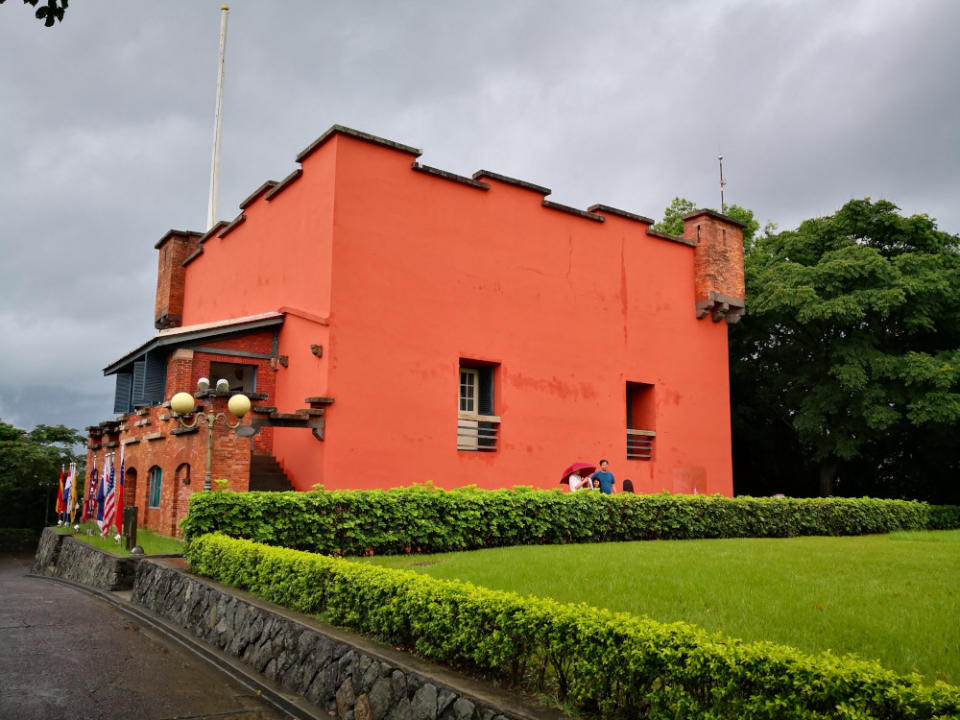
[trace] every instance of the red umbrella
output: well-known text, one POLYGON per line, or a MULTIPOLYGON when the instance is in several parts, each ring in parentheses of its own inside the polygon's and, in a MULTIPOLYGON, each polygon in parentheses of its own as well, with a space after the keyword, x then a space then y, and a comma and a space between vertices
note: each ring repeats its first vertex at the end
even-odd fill
POLYGON ((568 482, 569 476, 574 473, 580 474, 582 476, 587 475, 594 472, 596 466, 592 464, 583 462, 578 462, 571 465, 563 471, 560 484, 564 484, 568 482))

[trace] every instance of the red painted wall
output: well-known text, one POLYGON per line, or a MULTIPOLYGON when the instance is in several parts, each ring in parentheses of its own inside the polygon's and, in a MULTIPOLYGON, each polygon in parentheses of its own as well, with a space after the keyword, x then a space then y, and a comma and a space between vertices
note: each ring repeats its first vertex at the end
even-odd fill
POLYGON ((332 395, 323 443, 301 429, 276 429, 273 448, 294 485, 303 490, 318 482, 329 488, 391 487, 430 480, 444 488, 472 484, 487 488, 524 484, 558 488, 560 470, 572 461, 608 458, 619 482, 630 476, 639 492, 732 492, 726 325, 695 317, 694 250, 690 246, 647 235, 647 224, 611 214, 602 223, 543 206, 540 193, 489 178, 489 191, 410 169, 413 155, 336 133, 303 161, 303 175, 268 200, 262 196, 244 210, 247 219, 224 237, 207 240, 203 254, 187 265, 184 325, 288 308, 279 343, 290 364, 276 373, 276 404, 286 413, 303 406, 305 396, 332 395), (502 418, 499 450, 490 454, 456 450, 458 366, 460 357, 497 363, 494 413, 502 418), (626 460, 626 382, 654 384, 656 435, 653 461, 626 460), (321 359, 309 351, 312 343, 324 345, 321 359))

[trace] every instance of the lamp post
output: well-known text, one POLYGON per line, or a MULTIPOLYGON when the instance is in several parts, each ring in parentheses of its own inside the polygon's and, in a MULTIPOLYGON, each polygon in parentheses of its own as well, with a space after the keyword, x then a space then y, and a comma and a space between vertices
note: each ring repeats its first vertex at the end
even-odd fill
MULTIPOLYGON (((173 416, 182 427, 189 428, 197 427, 201 420, 205 422, 208 428, 206 466, 203 489, 210 490, 212 485, 211 476, 214 425, 219 420, 228 428, 235 429, 239 426, 242 418, 251 408, 251 401, 246 395, 242 394, 233 395, 228 402, 229 413, 234 416, 236 420, 232 425, 227 414, 214 412, 212 402, 209 411, 197 413, 191 423, 185 420, 183 416, 188 416, 194 411, 195 405, 194 397, 190 393, 184 392, 178 392, 170 399, 170 406, 173 416)), ((209 381, 205 378, 201 378, 198 382, 198 391, 202 393, 209 389, 209 381)), ((217 384, 217 391, 224 392, 229 391, 229 385, 226 380, 219 380, 217 384)))

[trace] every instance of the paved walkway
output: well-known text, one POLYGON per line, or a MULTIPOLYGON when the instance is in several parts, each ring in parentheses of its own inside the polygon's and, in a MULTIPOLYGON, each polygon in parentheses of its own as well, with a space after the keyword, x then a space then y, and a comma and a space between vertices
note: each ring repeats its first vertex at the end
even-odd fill
POLYGON ((79 589, 52 580, 27 576, 34 558, 28 555, 0 555, 0 720, 134 720, 202 720, 276 720, 291 717, 266 702, 251 689, 212 666, 176 642, 111 605, 79 589))

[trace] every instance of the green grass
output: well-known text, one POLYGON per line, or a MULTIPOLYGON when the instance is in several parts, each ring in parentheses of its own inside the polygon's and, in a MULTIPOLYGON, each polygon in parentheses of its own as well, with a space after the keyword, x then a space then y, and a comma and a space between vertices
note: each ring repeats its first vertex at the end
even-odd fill
POLYGON ((919 672, 926 681, 941 680, 960 685, 960 530, 851 537, 808 537, 784 539, 734 539, 638 542, 556 546, 516 547, 450 554, 367 558, 367 562, 425 573, 437 578, 466 580, 482 586, 627 612, 667 622, 682 620, 732 637, 785 644, 810 652, 830 650, 837 654, 854 653, 902 673, 919 672))
MULTIPOLYGON (((80 531, 74 535, 75 539, 85 542, 105 551, 121 556, 126 556, 130 554, 125 548, 123 542, 119 543, 115 542, 116 529, 112 528, 108 536, 104 538, 100 536, 100 531, 95 522, 89 522, 82 525, 80 531), (92 535, 85 534, 88 529, 92 531, 92 535)), ((137 543, 143 548, 146 555, 183 554, 183 542, 177 539, 157 534, 148 530, 137 530, 137 543)))

